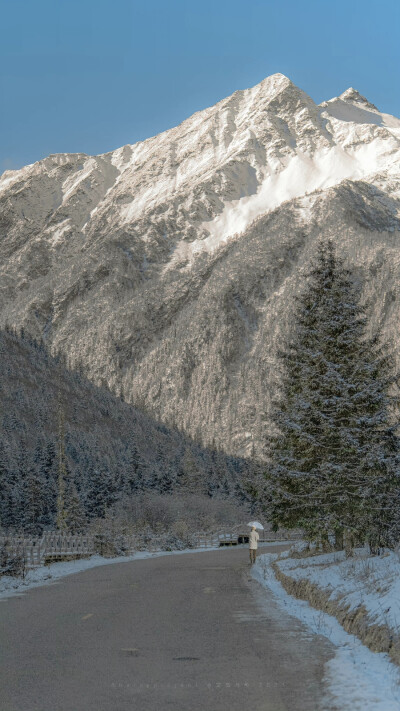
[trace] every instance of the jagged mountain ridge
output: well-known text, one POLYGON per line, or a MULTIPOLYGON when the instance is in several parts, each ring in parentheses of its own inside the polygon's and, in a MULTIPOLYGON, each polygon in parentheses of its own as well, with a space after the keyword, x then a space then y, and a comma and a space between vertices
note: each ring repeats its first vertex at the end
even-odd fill
POLYGON ((111 388, 171 426, 182 428, 190 435, 238 454, 261 451, 265 412, 274 389, 274 353, 290 327, 291 296, 302 287, 303 272, 321 236, 337 237, 342 251, 360 268, 369 294, 377 297, 372 325, 383 320, 389 336, 395 333, 399 276, 397 249, 400 185, 399 167, 400 120, 384 114, 352 88, 319 106, 283 75, 272 75, 252 89, 240 91, 160 135, 102 156, 68 155, 52 156, 20 171, 8 171, 0 178, 1 282, 0 324, 23 325, 53 348, 66 354, 72 367, 80 363, 93 381, 111 388))

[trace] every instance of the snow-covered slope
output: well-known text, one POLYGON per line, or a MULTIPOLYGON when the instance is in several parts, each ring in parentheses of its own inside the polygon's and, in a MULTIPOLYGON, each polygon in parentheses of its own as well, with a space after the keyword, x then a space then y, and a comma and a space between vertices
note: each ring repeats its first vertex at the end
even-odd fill
POLYGON ((375 321, 384 320, 390 333, 398 316, 397 298, 400 273, 397 245, 400 211, 400 120, 382 113, 353 88, 319 106, 287 78, 277 73, 253 88, 237 92, 214 106, 191 116, 179 126, 147 140, 100 156, 54 155, 19 171, 7 171, 0 179, 0 247, 1 283, 0 323, 21 324, 44 337, 53 349, 66 351, 72 366, 82 362, 93 380, 117 390, 161 419, 211 443, 213 439, 228 450, 243 453, 262 440, 257 423, 268 406, 276 345, 290 326, 290 298, 302 285, 302 269, 312 255, 316 240, 323 235, 337 237, 348 257, 370 277, 365 290, 385 295, 376 305, 375 321))

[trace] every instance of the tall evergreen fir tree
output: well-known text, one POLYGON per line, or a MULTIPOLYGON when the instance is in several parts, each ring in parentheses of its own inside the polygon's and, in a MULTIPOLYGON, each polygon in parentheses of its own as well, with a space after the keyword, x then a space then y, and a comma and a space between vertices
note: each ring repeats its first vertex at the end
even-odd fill
POLYGON ((40 469, 42 478, 44 482, 44 486, 46 507, 46 527, 50 528, 54 528, 57 510, 58 478, 58 472, 57 449, 56 442, 51 439, 46 442, 42 451, 40 463, 40 469))
POLYGON ((379 333, 368 337, 367 307, 361 303, 361 292, 351 273, 337 255, 332 241, 319 244, 317 257, 309 272, 307 288, 298 299, 291 340, 279 354, 282 371, 281 391, 272 416, 276 429, 269 442, 270 461, 267 475, 270 510, 274 527, 303 528, 310 539, 327 540, 330 534, 335 534, 337 547, 343 547, 343 536, 350 547, 354 541, 369 539, 371 548, 390 543, 392 524, 392 499, 399 490, 399 445, 396 430, 395 414, 399 402, 392 358, 379 333))
POLYGON ((8 460, 6 449, 4 442, 0 438, 0 527, 9 528, 13 522, 13 515, 14 511, 12 505, 12 476, 9 470, 10 466, 8 460))
POLYGON ((45 509, 45 504, 43 486, 43 482, 37 469, 33 461, 26 469, 23 484, 23 502, 24 500, 22 525, 23 529, 28 533, 35 535, 41 534, 43 530, 43 516, 45 509))
POLYGON ((192 448, 187 444, 182 461, 182 472, 179 481, 180 486, 184 489, 185 493, 199 493, 203 494, 207 493, 207 484, 202 473, 199 468, 198 462, 195 457, 192 448))
POLYGON ((65 495, 67 476, 67 471, 65 457, 65 418, 61 403, 61 396, 59 392, 58 414, 59 424, 58 459, 58 483, 57 506, 57 529, 64 532, 67 528, 67 524, 66 519, 67 515, 65 505, 65 495))
POLYGON ((90 467, 87 473, 89 485, 86 494, 86 499, 85 504, 86 514, 88 518, 103 518, 106 514, 108 508, 114 504, 118 497, 116 483, 112 473, 104 468, 98 460, 94 466, 90 467))
POLYGON ((145 490, 145 464, 141 456, 134 439, 131 440, 128 456, 128 464, 122 476, 122 485, 124 494, 131 496, 145 490))
POLYGON ((65 515, 66 525, 69 532, 75 534, 84 532, 87 524, 87 520, 82 502, 81 501, 74 481, 70 480, 66 488, 65 501, 65 515))

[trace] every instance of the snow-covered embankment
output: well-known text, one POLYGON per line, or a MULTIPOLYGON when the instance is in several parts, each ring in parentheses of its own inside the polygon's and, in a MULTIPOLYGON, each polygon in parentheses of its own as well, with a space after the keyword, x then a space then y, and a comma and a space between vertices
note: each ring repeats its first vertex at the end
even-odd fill
POLYGON ((303 558, 289 557, 273 562, 274 573, 287 592, 298 598, 309 601, 312 606, 336 617, 345 630, 355 635, 373 651, 388 653, 392 660, 400 665, 400 559, 397 553, 389 551, 382 556, 369 556, 366 550, 357 549, 353 558, 346 559, 344 552, 340 552, 303 558))
POLYGON ((336 654, 326 667, 327 706, 354 711, 394 711, 400 708, 400 654, 398 619, 400 619, 400 559, 394 552, 381 557, 370 557, 366 551, 357 550, 354 558, 346 559, 344 553, 335 553, 304 558, 288 556, 297 554, 293 550, 279 554, 260 555, 252 571, 254 578, 272 592, 278 604, 284 611, 300 620, 315 633, 327 637, 336 648, 336 654))

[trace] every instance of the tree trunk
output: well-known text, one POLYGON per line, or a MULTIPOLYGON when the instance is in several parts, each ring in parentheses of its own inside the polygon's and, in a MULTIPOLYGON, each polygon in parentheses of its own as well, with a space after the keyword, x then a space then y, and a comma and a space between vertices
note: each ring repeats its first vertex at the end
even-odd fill
POLYGON ((343 529, 339 529, 335 531, 335 542, 334 547, 336 551, 340 551, 344 549, 344 531, 343 529))
POLYGON ((353 532, 349 529, 345 529, 344 534, 344 546, 346 554, 347 559, 348 558, 353 556, 354 542, 354 536, 353 532))

